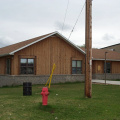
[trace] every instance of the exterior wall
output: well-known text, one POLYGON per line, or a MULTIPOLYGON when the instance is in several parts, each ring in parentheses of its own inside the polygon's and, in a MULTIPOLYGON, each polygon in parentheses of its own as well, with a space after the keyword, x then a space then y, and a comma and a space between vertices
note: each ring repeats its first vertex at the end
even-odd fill
POLYGON ((114 62, 112 60, 112 73, 115 73, 113 74, 118 73, 120 74, 120 62, 116 62, 118 61, 114 62))
POLYGON ((4 57, 0 57, 0 75, 5 75, 6 73, 7 68, 6 67, 6 61, 9 57, 11 61, 11 64, 10 62, 11 65, 10 72, 11 70, 10 75, 13 74, 13 64, 14 66, 13 61, 13 56, 6 56, 4 57))
MULTIPOLYGON (((23 82, 32 82, 32 84, 45 84, 47 81, 49 77, 48 75, 44 75, 38 76, 39 75, 26 76, 16 75, 18 76, 10 75, 0 75, 0 87, 6 86, 10 86, 23 85, 23 82)), ((53 75, 52 79, 52 83, 51 81, 52 85, 54 83, 58 83, 73 82, 83 82, 85 80, 85 76, 83 75, 53 75)), ((106 77, 107 80, 112 79, 110 80, 116 79, 120 79, 120 74, 107 74, 106 77)), ((105 74, 93 74, 92 77, 94 79, 103 79, 105 78, 105 74)))
POLYGON ((15 53, 13 60, 13 62, 14 66, 12 75, 19 75, 19 71, 20 67, 19 58, 35 58, 36 63, 35 67, 36 71, 36 75, 50 75, 51 73, 52 68, 54 63, 56 64, 56 68, 54 72, 54 74, 71 74, 72 70, 72 59, 77 60, 82 60, 82 72, 84 75, 85 71, 85 55, 84 55, 63 40, 57 37, 53 36, 46 39, 28 47, 15 53))
POLYGON ((100 74, 104 73, 104 61, 93 60, 92 63, 92 73, 94 74, 98 73, 96 74, 100 74))
POLYGON ((1 57, 3 58, 0 58, 0 75, 6 74, 5 73, 5 59, 6 61, 5 57, 1 57))
MULTIPOLYGON (((23 82, 32 82, 32 84, 45 84, 47 81, 49 77, 50 76, 45 75, 39 76, 34 75, 32 76, 20 76, 4 75, 0 75, 0 87, 6 86, 10 86, 23 85, 23 82)), ((80 82, 84 81, 85 78, 84 75, 53 75, 51 83, 60 83, 71 82, 75 82, 79 81, 80 82)))
MULTIPOLYGON (((113 80, 120 79, 120 74, 115 74, 107 73, 106 75, 106 79, 109 80, 113 80)), ((95 79, 104 80, 105 78, 105 74, 93 74, 92 78, 95 79)))
POLYGON ((13 61, 13 56, 6 56, 4 57, 0 57, 0 75, 5 75, 6 73, 6 60, 9 58, 11 61, 10 65, 11 63, 11 67, 10 70, 11 68, 11 73, 9 74, 13 74, 13 64, 14 66, 13 61))
POLYGON ((120 44, 116 45, 114 45, 109 47, 103 48, 101 49, 106 49, 111 50, 109 49, 113 49, 115 50, 113 51, 120 52, 120 44))
MULTIPOLYGON (((93 66, 92 64, 93 67, 92 68, 93 74, 103 74, 104 72, 104 61, 100 61, 96 60, 98 61, 94 60, 93 61, 93 66)), ((111 73, 114 74, 120 74, 120 61, 105 61, 107 62, 111 62, 111 73)))

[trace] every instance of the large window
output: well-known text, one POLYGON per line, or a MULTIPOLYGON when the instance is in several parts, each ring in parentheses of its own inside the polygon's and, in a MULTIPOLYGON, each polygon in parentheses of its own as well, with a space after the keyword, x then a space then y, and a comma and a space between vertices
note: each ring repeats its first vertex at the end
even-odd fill
POLYGON ((78 60, 73 60, 72 63, 72 74, 81 74, 82 72, 82 61, 78 60))
POLYGON ((34 59, 28 58, 30 59, 26 58, 22 58, 21 60, 20 58, 20 74, 34 74, 34 59))
MULTIPOLYGON (((106 73, 111 73, 111 63, 110 62, 106 62, 106 73)), ((104 65, 104 74, 105 72, 105 63, 104 65)))

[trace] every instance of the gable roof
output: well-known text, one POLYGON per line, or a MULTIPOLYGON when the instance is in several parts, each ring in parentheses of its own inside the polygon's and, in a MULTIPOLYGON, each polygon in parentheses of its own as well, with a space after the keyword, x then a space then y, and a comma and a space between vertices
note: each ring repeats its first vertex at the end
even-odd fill
POLYGON ((75 48, 82 53, 85 54, 85 52, 80 48, 66 38, 64 36, 57 32, 54 32, 44 35, 34 38, 21 42, 14 44, 1 48, 0 49, 0 57, 10 55, 15 55, 13 54, 27 47, 36 43, 49 37, 55 35, 61 38, 69 44, 75 48))
POLYGON ((112 45, 106 47, 100 48, 103 49, 108 48, 114 46, 120 45, 120 43, 112 45))
MULTIPOLYGON (((120 61, 120 53, 114 51, 103 49, 94 49, 93 47, 92 52, 92 60, 105 60, 105 52, 107 52, 106 56, 106 60, 109 61, 120 61)), ((85 48, 81 47, 81 49, 85 51, 85 48)))

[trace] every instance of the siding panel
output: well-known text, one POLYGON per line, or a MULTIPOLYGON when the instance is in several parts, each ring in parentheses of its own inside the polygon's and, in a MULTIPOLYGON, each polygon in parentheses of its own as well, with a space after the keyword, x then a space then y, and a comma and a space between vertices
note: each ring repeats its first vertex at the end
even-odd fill
POLYGON ((15 53, 14 61, 15 61, 14 63, 16 67, 14 67, 14 74, 17 75, 19 74, 19 70, 18 72, 19 66, 19 60, 18 56, 36 56, 36 75, 50 75, 52 70, 53 65, 54 63, 56 64, 56 68, 54 72, 54 74, 71 74, 71 68, 72 58, 80 59, 84 62, 82 62, 83 72, 84 73, 85 66, 84 65, 85 61, 84 55, 74 48, 67 43, 63 40, 55 36, 53 36, 46 39, 28 47, 15 53))
POLYGON ((112 62, 112 73, 120 73, 120 62, 112 62))

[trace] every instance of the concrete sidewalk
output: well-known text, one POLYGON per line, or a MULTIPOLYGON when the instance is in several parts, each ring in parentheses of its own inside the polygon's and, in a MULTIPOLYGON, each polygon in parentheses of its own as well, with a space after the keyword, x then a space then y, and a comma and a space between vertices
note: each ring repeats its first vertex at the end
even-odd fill
MULTIPOLYGON (((106 80, 106 84, 119 85, 120 85, 120 81, 112 81, 106 80)), ((105 84, 105 80, 100 80, 94 79, 93 78, 92 83, 100 83, 105 84)))

